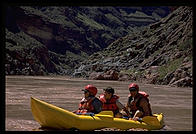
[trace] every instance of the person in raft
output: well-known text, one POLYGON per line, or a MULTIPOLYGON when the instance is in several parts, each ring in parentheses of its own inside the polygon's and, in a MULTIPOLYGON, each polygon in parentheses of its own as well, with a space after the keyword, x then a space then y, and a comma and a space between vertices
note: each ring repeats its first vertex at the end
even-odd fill
MULTIPOLYGON (((99 100, 101 101, 103 105, 102 106, 102 111, 113 111, 114 117, 116 117, 121 118, 122 116, 122 115, 119 110, 120 110, 124 109, 122 110, 126 111, 126 107, 119 101, 119 96, 115 95, 114 93, 114 89, 111 87, 107 87, 106 89, 102 89, 104 90, 104 94, 102 94, 99 96, 99 100)), ((128 111, 127 112, 128 114, 128 111)))
POLYGON ((84 91, 84 96, 80 102, 78 110, 74 111, 74 113, 79 114, 87 114, 91 115, 92 114, 96 114, 100 112, 101 112, 102 108, 102 104, 100 100, 96 97, 95 97, 97 93, 97 88, 95 86, 91 85, 88 85, 84 87, 86 88, 81 90, 84 91))
POLYGON ((128 97, 128 101, 126 107, 126 108, 130 113, 131 118, 129 119, 138 120, 143 117, 146 116, 152 116, 152 112, 148 97, 149 96, 146 92, 142 91, 139 91, 139 87, 136 83, 132 83, 129 85, 129 89, 130 93, 128 97))

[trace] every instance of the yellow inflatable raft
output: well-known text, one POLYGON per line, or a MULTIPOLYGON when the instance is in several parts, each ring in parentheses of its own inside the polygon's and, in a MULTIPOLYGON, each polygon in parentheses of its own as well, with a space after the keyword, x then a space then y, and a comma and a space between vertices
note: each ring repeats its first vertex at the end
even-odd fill
POLYGON ((142 117, 142 121, 126 120, 128 119, 118 118, 114 118, 113 115, 112 111, 103 111, 98 114, 92 115, 93 116, 87 115, 77 115, 71 112, 53 105, 37 99, 31 97, 31 108, 34 119, 43 127, 46 127, 58 129, 67 129, 88 130, 92 130, 106 128, 114 128, 118 129, 125 130, 132 128, 142 128, 146 129, 151 130, 161 129, 163 126, 163 117, 162 113, 160 114, 155 114, 152 116, 147 116, 143 118, 142 117))

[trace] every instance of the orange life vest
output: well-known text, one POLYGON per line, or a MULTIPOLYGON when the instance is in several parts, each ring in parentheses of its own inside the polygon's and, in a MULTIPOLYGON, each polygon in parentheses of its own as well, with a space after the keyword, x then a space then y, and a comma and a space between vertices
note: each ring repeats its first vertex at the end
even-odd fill
POLYGON ((129 93, 129 97, 128 95, 129 99, 128 101, 130 101, 128 103, 131 110, 132 114, 136 114, 134 113, 138 110, 143 111, 143 109, 138 105, 140 105, 140 101, 143 97, 144 98, 147 100, 149 109, 150 110, 150 114, 151 112, 152 114, 149 101, 148 97, 150 96, 145 92, 143 91, 139 91, 137 97, 133 100, 132 101, 132 97, 129 93))
POLYGON ((102 107, 102 111, 107 111, 105 110, 113 111, 114 115, 115 114, 119 112, 119 108, 118 107, 116 104, 116 100, 119 99, 119 96, 115 95, 114 94, 110 100, 108 102, 105 98, 103 93, 102 95, 100 95, 99 99, 102 103, 103 104, 102 107))
POLYGON ((79 109, 75 112, 78 113, 83 113, 94 112, 94 108, 92 104, 92 101, 96 98, 94 97, 91 98, 87 100, 84 98, 82 99, 79 105, 79 109))

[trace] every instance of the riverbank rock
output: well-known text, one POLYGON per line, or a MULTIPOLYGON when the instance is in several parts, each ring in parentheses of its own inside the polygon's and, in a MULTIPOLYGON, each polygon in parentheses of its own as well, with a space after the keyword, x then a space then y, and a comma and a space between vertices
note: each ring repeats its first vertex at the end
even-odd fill
POLYGON ((89 79, 96 80, 104 80, 104 78, 103 73, 97 72, 92 72, 89 77, 89 79))
POLYGON ((119 79, 117 80, 122 81, 127 81, 132 79, 134 78, 130 78, 132 77, 128 74, 122 73, 119 74, 119 79))
POLYGON ((114 70, 110 70, 106 72, 106 74, 105 72, 103 76, 105 80, 118 80, 119 79, 118 74, 118 72, 114 70))
POLYGON ((114 70, 110 70, 104 73, 100 72, 92 72, 89 77, 89 79, 98 80, 118 80, 119 79, 118 74, 119 73, 114 70))
POLYGON ((172 86, 185 87, 192 87, 193 85, 193 80, 189 77, 184 77, 186 78, 182 78, 178 80, 175 80, 175 77, 174 80, 169 84, 172 86), (174 81, 176 82, 173 82, 174 81))
MULTIPOLYGON (((190 61, 191 62, 186 62, 182 64, 179 68, 180 69, 178 69, 169 75, 172 75, 173 77, 169 83, 169 85, 181 87, 189 87, 193 86, 192 70, 192 62, 190 61)), ((186 61, 186 60, 187 59, 183 60, 186 61)))

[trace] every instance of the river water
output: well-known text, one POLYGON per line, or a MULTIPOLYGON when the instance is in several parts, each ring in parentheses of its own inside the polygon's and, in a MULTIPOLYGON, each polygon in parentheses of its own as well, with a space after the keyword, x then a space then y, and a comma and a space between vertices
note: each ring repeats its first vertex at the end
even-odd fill
MULTIPOLYGON (((104 91, 102 89, 110 86, 114 88, 116 94, 120 96, 120 100, 124 105, 127 101, 128 91, 128 86, 131 81, 127 82, 119 81, 112 81, 90 80, 76 79, 60 76, 6 76, 5 90, 6 98, 6 104, 5 108, 6 112, 5 123, 6 131, 30 131, 39 130, 40 125, 34 119, 31 112, 30 105, 30 97, 34 97, 70 111, 77 110, 79 102, 83 96, 83 92, 81 90, 88 84, 92 84, 98 88, 98 95, 104 91)), ((140 89, 146 92, 150 95, 150 101, 153 113, 163 113, 164 115, 165 127, 160 131, 192 131, 193 129, 192 122, 193 124, 193 109, 193 93, 192 88, 180 88, 167 86, 146 84, 139 83, 140 89)))

